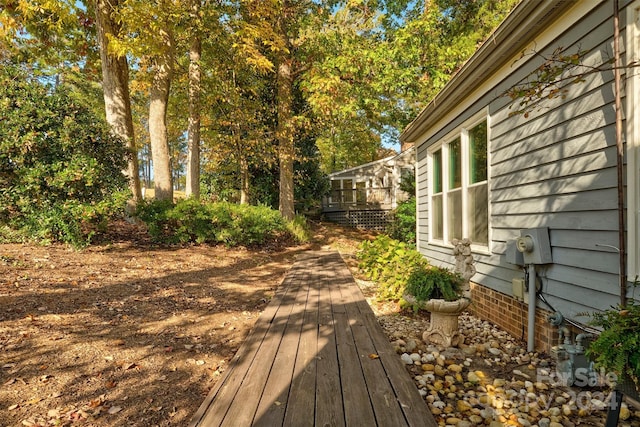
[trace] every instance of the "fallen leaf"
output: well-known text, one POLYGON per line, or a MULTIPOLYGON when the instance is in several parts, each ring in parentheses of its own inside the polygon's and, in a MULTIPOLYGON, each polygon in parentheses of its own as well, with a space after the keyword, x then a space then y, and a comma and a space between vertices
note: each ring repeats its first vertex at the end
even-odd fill
POLYGON ((109 414, 115 414, 121 411, 122 409, 122 407, 117 406, 113 406, 109 408, 108 411, 109 414))
POLYGON ((126 370, 134 369, 139 367, 140 366, 135 363, 127 363, 123 365, 123 369, 126 370))
POLYGON ((16 381, 16 379, 14 378, 10 378, 12 379, 7 380, 3 385, 7 386, 8 385, 14 384, 16 381))
POLYGON ((370 354, 369 353, 369 358, 372 359, 379 359, 379 355, 374 353, 370 354))
POLYGON ((121 339, 118 339, 114 341, 114 345, 117 346, 123 346, 125 343, 125 341, 121 339))
POLYGON ((117 384, 115 381, 110 380, 105 383, 105 387, 108 388, 115 388, 117 384))
POLYGON ((20 407, 19 406, 18 404, 17 404, 15 404, 10 406, 6 409, 10 410, 14 410, 20 407))
POLYGON ((38 403, 44 399, 41 398, 32 398, 32 399, 28 401, 24 404, 29 405, 30 405, 38 403))

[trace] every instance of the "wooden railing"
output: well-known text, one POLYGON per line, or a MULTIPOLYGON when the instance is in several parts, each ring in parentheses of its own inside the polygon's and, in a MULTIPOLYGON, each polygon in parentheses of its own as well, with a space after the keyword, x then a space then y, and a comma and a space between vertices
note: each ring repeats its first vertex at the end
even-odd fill
POLYGON ((342 190, 332 190, 330 196, 323 198, 323 209, 369 208, 389 208, 393 203, 393 191, 392 187, 384 187, 382 188, 374 188, 342 190))

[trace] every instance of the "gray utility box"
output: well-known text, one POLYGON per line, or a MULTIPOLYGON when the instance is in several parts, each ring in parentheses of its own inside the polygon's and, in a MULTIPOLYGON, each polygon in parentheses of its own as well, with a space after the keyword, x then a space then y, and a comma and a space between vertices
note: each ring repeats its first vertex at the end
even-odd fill
POLYGON ((523 254, 523 259, 525 264, 548 264, 552 262, 552 258, 548 228, 533 228, 531 229, 521 230, 521 237, 516 239, 516 244, 517 250, 523 254))

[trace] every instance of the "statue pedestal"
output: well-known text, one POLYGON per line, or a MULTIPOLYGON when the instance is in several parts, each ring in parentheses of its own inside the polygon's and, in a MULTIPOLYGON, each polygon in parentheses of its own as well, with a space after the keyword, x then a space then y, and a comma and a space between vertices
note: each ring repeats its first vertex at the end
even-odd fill
POLYGON ((469 306, 471 301, 466 298, 462 298, 455 301, 446 301, 442 299, 434 299, 424 302, 423 308, 431 313, 430 325, 428 330, 423 333, 423 341, 430 342, 447 347, 455 347, 461 344, 464 338, 460 333, 458 327, 458 315, 469 306))

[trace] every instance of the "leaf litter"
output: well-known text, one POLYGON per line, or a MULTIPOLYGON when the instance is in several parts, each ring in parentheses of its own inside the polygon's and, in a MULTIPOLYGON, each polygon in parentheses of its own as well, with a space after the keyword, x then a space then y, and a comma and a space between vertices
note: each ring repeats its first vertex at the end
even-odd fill
POLYGON ((353 250, 365 234, 331 225, 319 225, 316 241, 302 246, 265 248, 258 250, 212 246, 158 247, 145 240, 133 225, 125 224, 106 241, 77 252, 61 245, 0 244, 0 342, 0 425, 13 426, 173 426, 186 425, 226 367, 289 269, 296 254, 301 250, 329 245, 342 251, 346 248, 353 250))

